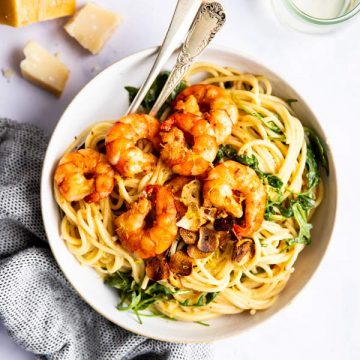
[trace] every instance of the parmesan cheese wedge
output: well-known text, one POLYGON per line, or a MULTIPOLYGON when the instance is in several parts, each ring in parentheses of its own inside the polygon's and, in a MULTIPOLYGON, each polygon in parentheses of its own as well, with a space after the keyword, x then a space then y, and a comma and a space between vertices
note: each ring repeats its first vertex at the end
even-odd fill
POLYGON ((22 26, 36 22, 46 20, 57 18, 74 14, 76 7, 76 0, 0 0, 0 24, 4 24, 16 27, 22 26))
POLYGON ((64 27, 68 34, 77 40, 81 46, 88 50, 93 54, 98 54, 117 27, 120 21, 120 16, 95 4, 88 3, 72 17, 64 27))
POLYGON ((25 46, 24 50, 25 58, 20 65, 22 76, 29 81, 41 87, 57 96, 61 95, 68 79, 69 75, 69 70, 59 59, 42 48, 38 43, 31 41, 25 46))

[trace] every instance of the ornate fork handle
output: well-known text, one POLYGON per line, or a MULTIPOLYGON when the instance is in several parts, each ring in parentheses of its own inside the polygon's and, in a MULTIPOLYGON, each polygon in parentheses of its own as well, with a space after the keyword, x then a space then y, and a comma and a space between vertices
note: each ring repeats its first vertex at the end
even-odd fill
POLYGON ((199 8, 201 1, 199 0, 178 0, 176 8, 168 30, 162 45, 159 50, 157 57, 145 81, 128 109, 127 114, 136 112, 151 86, 156 77, 168 59, 177 47, 177 45, 184 35, 191 21, 199 8))
POLYGON ((180 82, 186 72, 190 67, 195 58, 200 55, 221 28, 225 22, 226 16, 223 8, 221 4, 216 2, 209 2, 201 5, 195 18, 190 28, 184 44, 183 44, 175 64, 161 92, 150 113, 155 116, 175 88, 180 82))

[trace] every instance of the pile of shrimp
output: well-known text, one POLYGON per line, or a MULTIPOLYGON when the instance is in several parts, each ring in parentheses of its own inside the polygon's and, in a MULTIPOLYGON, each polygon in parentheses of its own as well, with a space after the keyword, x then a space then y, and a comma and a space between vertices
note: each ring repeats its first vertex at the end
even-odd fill
POLYGON ((70 202, 84 200, 89 203, 99 201, 109 196, 114 188, 114 177, 118 174, 124 178, 134 178, 143 176, 154 170, 160 158, 173 172, 173 179, 163 185, 147 186, 138 199, 130 204, 114 221, 119 243, 128 251, 143 259, 152 259, 146 273, 154 280, 164 279, 169 276, 169 271, 181 276, 190 275, 192 259, 206 257, 231 237, 238 241, 234 249, 233 259, 239 261, 245 255, 251 256, 251 246, 241 238, 250 236, 260 228, 264 215, 266 200, 265 187, 253 169, 231 160, 213 166, 220 145, 225 143, 231 134, 233 125, 238 121, 238 110, 229 93, 224 89, 210 84, 199 84, 188 87, 179 94, 173 102, 170 115, 162 123, 153 116, 142 114, 130 114, 119 119, 109 130, 105 139, 105 155, 93 149, 81 149, 64 155, 57 166, 54 177, 55 183, 63 197, 70 202), (205 222, 201 220, 195 232, 192 227, 180 227, 191 211, 199 211, 204 214, 205 222), (181 195, 189 184, 198 186, 199 193, 194 201, 184 201, 181 195), (184 244, 168 261, 164 261, 168 250, 179 238, 184 244), (144 141, 148 144, 147 151, 140 147, 139 143, 144 141))

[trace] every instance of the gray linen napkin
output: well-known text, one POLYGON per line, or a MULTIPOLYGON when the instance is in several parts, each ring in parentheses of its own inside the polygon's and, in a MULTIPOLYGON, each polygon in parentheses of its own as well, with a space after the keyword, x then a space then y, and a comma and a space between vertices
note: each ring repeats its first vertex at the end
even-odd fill
POLYGON ((19 124, 10 120, 0 119, 0 318, 7 328, 14 341, 27 350, 37 354, 39 358, 69 360, 79 359, 83 360, 92 359, 96 360, 109 359, 210 359, 210 351, 208 345, 180 345, 151 340, 131 333, 113 324, 94 311, 79 297, 63 275, 54 260, 46 242, 46 238, 42 224, 39 195, 39 185, 42 162, 47 143, 47 139, 39 128, 28 124, 19 124))

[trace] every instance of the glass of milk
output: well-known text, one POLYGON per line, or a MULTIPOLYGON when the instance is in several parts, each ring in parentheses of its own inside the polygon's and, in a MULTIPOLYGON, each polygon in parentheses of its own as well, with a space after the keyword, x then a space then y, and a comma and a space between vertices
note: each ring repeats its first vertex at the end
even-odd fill
POLYGON ((323 33, 335 30, 336 29, 349 22, 348 20, 353 19, 356 14, 360 12, 360 0, 272 0, 273 8, 280 19, 296 29, 304 32, 313 33, 323 33))

